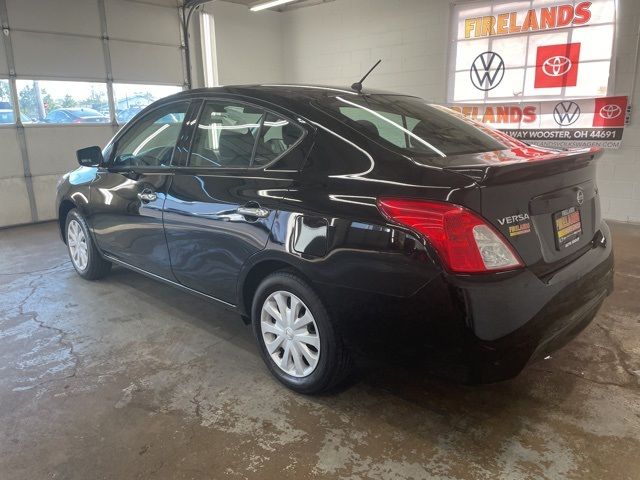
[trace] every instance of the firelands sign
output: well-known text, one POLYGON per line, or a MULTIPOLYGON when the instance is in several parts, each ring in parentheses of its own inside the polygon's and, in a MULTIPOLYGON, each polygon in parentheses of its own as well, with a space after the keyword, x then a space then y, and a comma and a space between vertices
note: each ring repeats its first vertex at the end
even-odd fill
POLYGON ((516 11, 511 11, 495 15, 468 18, 464 19, 464 39, 532 32, 566 27, 573 25, 585 25, 591 20, 591 10, 592 2, 581 2, 574 6, 568 3, 528 10, 524 13, 516 11))

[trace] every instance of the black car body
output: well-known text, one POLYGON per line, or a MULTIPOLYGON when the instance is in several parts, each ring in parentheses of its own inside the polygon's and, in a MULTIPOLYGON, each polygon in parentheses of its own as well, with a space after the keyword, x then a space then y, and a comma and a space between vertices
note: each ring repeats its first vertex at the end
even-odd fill
POLYGON ((601 218, 595 175, 596 149, 563 152, 532 147, 412 97, 325 87, 277 86, 241 86, 185 91, 152 104, 132 120, 103 150, 104 163, 67 173, 58 188, 57 205, 63 239, 67 213, 74 208, 83 216, 102 257, 224 305, 250 319, 253 297, 263 279, 276 270, 291 271, 310 285, 326 307, 334 327, 349 349, 393 358, 417 354, 470 381, 495 381, 513 377, 532 359, 543 357, 568 341, 587 325, 612 289, 613 257, 609 229, 601 218), (180 103, 176 142, 147 164, 113 156, 126 132, 156 110, 180 103), (230 149, 254 140, 252 158, 242 165, 217 151, 215 158, 206 148, 196 155, 199 134, 230 149), (228 128, 222 123, 203 124, 203 116, 231 118, 241 111, 244 130, 238 134, 220 133, 216 141, 210 132, 228 128), (504 248, 483 253, 496 266, 482 271, 484 233, 501 241, 504 248), (470 256, 465 253, 464 223, 472 222, 477 251, 470 256), (259 139, 268 125, 285 125, 275 144, 259 139), (207 101, 233 106, 208 113, 207 101), (422 205, 432 213, 424 217, 422 205))

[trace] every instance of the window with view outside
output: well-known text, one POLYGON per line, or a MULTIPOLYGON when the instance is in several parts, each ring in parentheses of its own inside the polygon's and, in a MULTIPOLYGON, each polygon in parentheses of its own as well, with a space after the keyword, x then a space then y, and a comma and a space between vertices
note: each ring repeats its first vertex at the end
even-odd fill
POLYGON ((8 124, 15 123, 14 115, 11 103, 10 92, 10 86, 8 80, 0 79, 0 124, 8 124))
POLYGON ((599 97, 607 95, 610 79, 612 52, 615 33, 616 1, 612 0, 571 1, 565 0, 487 0, 476 2, 458 2, 453 6, 449 58, 448 102, 506 102, 564 98, 599 97))
POLYGON ((321 108, 366 136, 390 148, 409 155, 415 154, 441 157, 506 149, 504 145, 488 134, 470 124, 467 120, 459 117, 446 108, 428 104, 421 98, 379 94, 344 98, 339 96, 326 98, 320 103, 321 108))
POLYGON ((25 80, 17 80, 18 99, 21 113, 29 122, 36 123, 67 124, 82 124, 109 123, 109 110, 106 85, 101 83, 61 81, 25 80))
POLYGON ((116 121, 120 124, 125 124, 146 107, 157 100, 170 95, 180 92, 182 88, 178 86, 138 84, 130 84, 116 83, 114 86, 114 94, 116 121))

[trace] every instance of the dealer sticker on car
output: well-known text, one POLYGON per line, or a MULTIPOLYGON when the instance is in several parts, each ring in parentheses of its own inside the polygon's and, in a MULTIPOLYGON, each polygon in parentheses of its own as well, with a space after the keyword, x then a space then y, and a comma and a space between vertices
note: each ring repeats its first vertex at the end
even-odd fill
POLYGON ((559 250, 570 246, 578 242, 582 233, 582 228, 580 212, 576 207, 571 207, 571 208, 563 210, 554 214, 554 224, 556 232, 556 245, 559 250))

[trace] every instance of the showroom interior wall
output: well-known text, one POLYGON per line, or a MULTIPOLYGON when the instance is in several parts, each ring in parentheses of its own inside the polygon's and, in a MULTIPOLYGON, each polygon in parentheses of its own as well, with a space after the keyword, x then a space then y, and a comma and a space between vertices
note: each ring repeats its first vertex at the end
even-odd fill
MULTIPOLYGON (((184 81, 180 26, 176 0, 147 0, 139 2, 130 0, 0 0, 0 10, 4 32, 0 41, 0 79, 23 80, 60 80, 110 83, 137 83, 182 86, 184 81)), ((22 127, 14 125, 0 125, 0 226, 30 223, 55 218, 54 205, 56 183, 62 174, 76 166, 75 150, 85 146, 105 144, 118 128, 112 116, 112 124, 79 125, 26 124, 22 127)))
POLYGON ((284 81, 284 57, 282 51, 282 16, 279 12, 264 11, 257 14, 249 11, 246 6, 222 1, 216 1, 204 6, 204 12, 212 16, 215 24, 215 48, 217 60, 218 80, 219 84, 224 85, 248 83, 275 83, 284 81))
MULTIPOLYGON (((443 104, 446 100, 446 80, 450 10, 451 0, 336 0, 307 8, 297 8, 278 13, 250 13, 246 7, 234 4, 218 3, 209 8, 214 14, 218 55, 224 50, 224 57, 217 61, 222 83, 250 83, 278 77, 275 65, 282 65, 282 81, 293 83, 329 84, 346 86, 356 81, 376 61, 382 57, 383 63, 367 81, 367 86, 417 95, 443 104), (257 36, 247 43, 235 43, 238 38, 250 38, 251 31, 242 28, 245 21, 260 23, 262 32, 269 41, 263 41, 257 36), (275 42, 274 33, 279 33, 282 49, 272 48, 275 42), (225 78, 224 71, 233 71, 233 75, 225 78)), ((598 177, 604 217, 614 220, 640 222, 640 114, 640 102, 637 95, 633 101, 634 114, 632 124, 626 128, 621 150, 606 150, 599 164, 598 177)), ((640 0, 619 0, 615 50, 615 83, 610 95, 630 95, 634 80, 639 91, 638 78, 633 72, 640 16, 640 0)))

